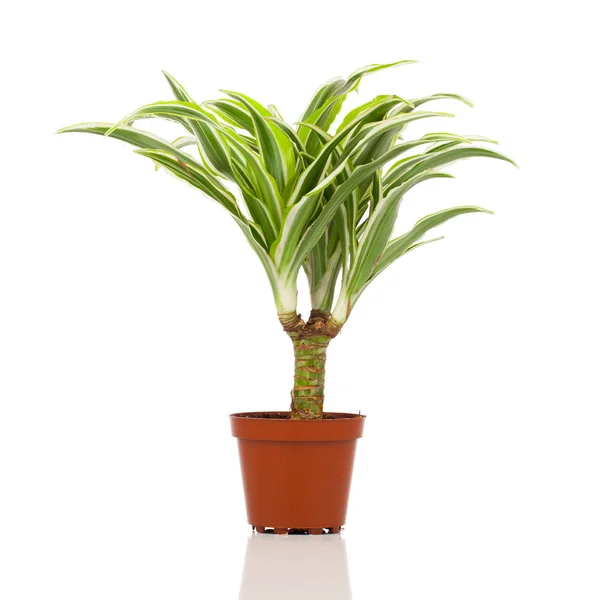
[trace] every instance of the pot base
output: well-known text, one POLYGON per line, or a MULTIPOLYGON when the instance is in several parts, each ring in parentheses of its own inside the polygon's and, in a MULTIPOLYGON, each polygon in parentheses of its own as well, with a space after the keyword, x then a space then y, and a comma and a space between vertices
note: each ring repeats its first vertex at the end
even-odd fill
POLYGON ((268 527, 252 526, 252 530, 257 533, 264 534, 289 535, 316 535, 339 534, 342 528, 341 526, 325 528, 311 528, 307 529, 289 528, 278 528, 268 527))

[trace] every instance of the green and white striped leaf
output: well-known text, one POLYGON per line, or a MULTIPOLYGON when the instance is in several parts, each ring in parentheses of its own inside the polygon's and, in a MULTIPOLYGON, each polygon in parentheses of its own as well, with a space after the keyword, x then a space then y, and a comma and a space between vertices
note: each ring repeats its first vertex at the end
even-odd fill
POLYGON ((225 91, 230 97, 243 104, 251 116, 261 156, 265 167, 275 180, 280 191, 284 191, 288 183, 294 179, 296 172, 295 154, 293 141, 288 136, 273 120, 274 115, 256 101, 243 94, 229 91, 225 91))
MULTIPOLYGON (((404 60, 391 63, 368 65, 356 70, 345 80, 337 78, 329 82, 320 88, 300 120, 316 125, 327 131, 337 117, 348 94, 357 89, 361 80, 365 75, 389 68, 412 63, 417 61, 404 60)), ((313 154, 320 148, 321 143, 315 139, 311 131, 299 126, 298 135, 304 142, 308 153, 313 154)))
POLYGON ((307 107, 301 118, 301 121, 307 121, 311 115, 324 106, 329 99, 338 96, 343 88, 346 82, 343 78, 337 77, 327 82, 318 89, 307 107))
POLYGON ((341 257, 341 247, 336 245, 336 249, 331 256, 327 258, 325 270, 322 275, 311 287, 311 292, 310 292, 312 308, 320 311, 331 312, 333 306, 334 294, 339 273, 342 266, 341 257))
POLYGON ((385 249, 394 227, 400 202, 406 192, 416 185, 429 179, 435 178, 452 177, 443 173, 426 172, 416 177, 394 190, 380 201, 369 219, 360 241, 354 264, 349 273, 347 285, 347 292, 350 297, 358 295, 361 288, 365 286, 385 249))
POLYGON ((348 78, 347 84, 351 86, 358 82, 363 76, 386 69, 416 63, 419 61, 413 60, 403 60, 389 63, 367 65, 358 69, 351 74, 348 78))
POLYGON ((401 104, 406 104, 406 101, 399 97, 394 95, 380 95, 363 104, 358 106, 347 113, 336 131, 341 132, 351 124, 354 120, 359 118, 365 112, 368 116, 368 122, 375 122, 383 120, 384 116, 394 107, 401 104))
POLYGON ((234 196, 214 177, 190 155, 180 150, 175 146, 152 134, 124 125, 115 126, 108 123, 84 123, 60 129, 58 133, 77 132, 91 133, 104 136, 109 132, 111 137, 124 141, 144 150, 160 151, 173 157, 182 164, 186 165, 201 182, 203 191, 215 199, 237 216, 241 214, 236 203, 234 196))
MULTIPOLYGON (((341 205, 349 198, 353 191, 376 171, 403 151, 399 146, 390 150, 381 157, 368 164, 358 166, 346 181, 340 184, 330 199, 325 205, 318 216, 305 232, 300 242, 295 248, 290 244, 284 244, 276 262, 280 270, 295 276, 307 254, 314 246, 325 229, 334 218, 341 205)), ((313 196, 307 195, 296 204, 299 209, 313 196)), ((288 239, 295 239, 294 234, 288 233, 288 239)))
POLYGON ((506 156, 496 151, 476 146, 469 146, 452 148, 418 156, 404 162, 398 167, 391 170, 384 178, 384 190, 393 189, 391 188, 398 186, 409 178, 427 170, 442 167, 461 159, 475 157, 487 157, 505 161, 517 166, 513 160, 506 156))
POLYGON ((284 203, 273 178, 266 170, 260 157, 247 144, 239 134, 221 124, 216 124, 205 110, 194 102, 174 101, 168 102, 158 102, 143 106, 125 117, 122 122, 134 121, 140 115, 152 115, 159 116, 163 115, 183 117, 189 120, 195 120, 216 130, 224 137, 231 148, 231 153, 243 159, 236 162, 237 169, 247 168, 248 178, 253 181, 256 191, 268 207, 271 217, 277 228, 280 224, 284 203))
POLYGON ((189 164, 169 153, 162 150, 157 150, 140 148, 134 151, 139 154, 150 158, 155 162, 169 171, 177 177, 189 183, 193 186, 199 189, 214 199, 227 209, 230 213, 238 217, 242 216, 235 201, 235 197, 222 187, 209 180, 204 173, 203 173, 192 164, 189 164))
POLYGON ((354 135, 345 149, 345 154, 350 154, 361 151, 368 145, 389 133, 394 137, 396 127, 403 127, 407 124, 418 120, 435 117, 454 117, 449 113, 420 111, 404 114, 400 114, 394 117, 386 119, 378 123, 366 125, 360 129, 358 135, 354 135))
POLYGON ((230 125, 241 128, 254 137, 254 128, 253 121, 250 114, 241 103, 228 98, 218 100, 205 102, 201 104, 206 107, 217 115, 230 125))
POLYGON ((178 149, 181 149, 190 145, 195 146, 197 145, 197 138, 190 136, 181 136, 172 142, 172 146, 178 149))
MULTIPOLYGON (((337 151, 341 144, 351 133, 359 128, 377 112, 379 111, 379 105, 375 105, 363 111, 350 122, 343 130, 332 137, 330 141, 323 146, 317 155, 314 160, 298 179, 288 203, 290 205, 294 204, 307 194, 311 193, 316 186, 320 183, 321 178, 324 173, 330 159, 337 151)), ((384 110, 387 110, 398 101, 391 98, 385 101, 384 110)), ((339 160, 345 160, 350 157, 351 151, 344 151, 344 159, 340 156, 339 160)), ((319 188, 316 193, 322 190, 319 188)), ((331 183, 330 179, 327 183, 331 183)))
MULTIPOLYGON (((201 155, 206 165, 216 174, 221 174, 230 178, 232 174, 230 162, 230 154, 228 146, 219 132, 212 126, 207 125, 200 121, 193 119, 188 119, 187 121, 192 131, 198 140, 198 144, 201 155)), ((167 80, 177 100, 184 102, 194 103, 193 99, 179 82, 164 70, 163 73, 167 80)), ((205 117, 210 118, 209 113, 205 112, 205 117)))
POLYGON ((380 258, 371 276, 371 279, 375 277, 398 258, 414 247, 412 246, 426 234, 430 230, 459 215, 471 213, 482 213, 493 214, 493 212, 483 208, 474 206, 463 206, 443 210, 432 214, 420 219, 410 231, 390 241, 380 258))
POLYGON ((295 311, 297 302, 296 285, 289 284, 281 279, 267 251, 258 243, 253 234, 251 227, 240 218, 233 217, 243 232, 247 240, 257 255, 265 270, 274 295, 277 309, 280 314, 295 311))
POLYGON ((277 228, 266 205, 248 189, 242 189, 243 198, 253 221, 259 225, 268 250, 277 238, 277 228))

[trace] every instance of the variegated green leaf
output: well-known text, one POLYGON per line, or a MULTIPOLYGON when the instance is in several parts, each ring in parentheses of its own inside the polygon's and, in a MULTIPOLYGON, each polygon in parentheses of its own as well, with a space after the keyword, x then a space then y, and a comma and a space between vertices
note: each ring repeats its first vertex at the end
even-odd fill
POLYGON ((342 265, 341 258, 341 248, 337 245, 335 250, 331 256, 327 257, 325 269, 321 277, 318 278, 311 287, 311 304, 314 309, 327 312, 331 312, 333 306, 334 294, 339 273, 342 265))
POLYGON ((363 104, 356 107, 346 114, 337 131, 339 132, 344 130, 364 113, 368 115, 367 122, 381 121, 386 113, 388 113, 391 109, 397 105, 404 104, 412 106, 400 97, 392 95, 380 95, 363 104))
POLYGON ((375 277, 380 273, 398 258, 413 248, 416 244, 429 230, 434 228, 459 215, 470 213, 482 213, 493 214, 492 211, 483 208, 472 206, 463 206, 443 210, 427 216, 419 220, 411 230, 389 242, 381 256, 372 274, 371 279, 375 277))
MULTIPOLYGON (((295 248, 291 243, 283 244, 282 249, 278 253, 276 262, 282 272, 288 273, 291 277, 295 276, 307 254, 313 247, 325 229, 334 218, 341 205, 349 198, 353 191, 376 171, 381 168, 389 161, 402 152, 400 147, 392 149, 376 160, 366 165, 359 165, 346 181, 340 184, 330 199, 325 205, 318 216, 305 232, 299 244, 295 248)), ((297 203, 297 213, 305 207, 309 199, 315 196, 308 194, 297 203)), ((288 239, 296 239, 292 231, 287 234, 288 239)), ((291 224, 290 228, 295 225, 291 224)))
MULTIPOLYGON (((349 93, 358 89, 361 80, 365 75, 396 66, 417 62, 407 60, 390 63, 368 65, 356 70, 345 80, 338 78, 331 81, 320 88, 309 105, 301 120, 318 126, 327 132, 339 113, 346 98, 349 93)), ((310 130, 299 126, 299 137, 304 141, 307 152, 314 155, 321 147, 321 142, 315 138, 310 130)))
POLYGON ((379 202, 369 219, 366 227, 359 242, 359 246, 353 266, 350 271, 347 286, 347 292, 350 297, 358 295, 361 288, 366 284, 385 249, 394 227, 400 202, 406 192, 416 185, 428 179, 452 176, 442 173, 426 172, 414 178, 391 192, 379 202))
POLYGON ((343 78, 337 77, 327 82, 317 90, 301 118, 302 121, 306 121, 314 113, 327 103, 330 98, 334 98, 340 94, 346 82, 343 78))
POLYGON ((411 177, 430 169, 435 169, 465 158, 478 157, 484 157, 493 158, 505 161, 517 166, 513 160, 506 156, 496 151, 476 146, 467 145, 462 147, 450 148, 449 149, 418 156, 404 162, 398 167, 393 169, 384 178, 384 188, 387 190, 397 186, 411 177))
POLYGON ((296 310, 297 299, 296 284, 286 282, 281 279, 268 253, 258 242, 254 236, 250 226, 241 219, 236 217, 235 220, 243 232, 247 240, 257 255, 265 270, 273 291, 278 313, 282 314, 294 311, 296 310))
POLYGON ((377 64, 371 64, 360 68, 353 72, 348 78, 347 85, 351 86, 358 82, 363 76, 382 70, 399 66, 416 63, 418 61, 412 60, 403 60, 389 63, 377 64))
POLYGON ((277 228, 280 224, 284 203, 273 178, 266 170, 260 157, 250 148, 242 137, 230 128, 214 122, 206 110, 195 103, 182 101, 173 101, 169 102, 158 102, 143 106, 127 116, 121 121, 125 123, 133 121, 140 115, 172 115, 185 118, 189 120, 195 120, 219 132, 230 147, 231 152, 236 158, 236 170, 246 168, 250 177, 253 181, 257 192, 268 207, 271 217, 277 228))
MULTIPOLYGON (((354 135, 345 148, 345 154, 351 154, 354 152, 361 152, 370 144, 374 142, 379 138, 383 138, 388 133, 394 136, 396 127, 403 127, 409 123, 423 119, 435 117, 454 117, 451 113, 431 112, 427 112, 421 111, 402 114, 384 120, 379 123, 375 123, 363 126, 359 131, 358 135, 354 135)), ((365 159, 363 163, 368 162, 365 159)))
POLYGON ((181 149, 190 145, 195 146, 197 145, 197 138, 190 136, 183 136, 178 138, 172 142, 172 146, 178 149, 181 149))
POLYGON ((248 96, 234 92, 226 91, 229 96, 243 104, 251 116, 262 159, 265 167, 275 180, 279 189, 282 193, 289 182, 293 181, 296 172, 295 155, 293 142, 281 128, 271 120, 274 116, 263 106, 248 96))
MULTIPOLYGON (((220 133, 213 127, 195 119, 188 119, 187 121, 198 141, 199 150, 205 163, 214 173, 223 175, 229 178, 232 174, 230 162, 230 154, 228 146, 220 133)), ((179 82, 164 70, 163 73, 167 80, 177 100, 190 103, 194 103, 193 99, 179 82)), ((209 113, 205 112, 205 118, 210 117, 209 113)))
MULTIPOLYGON (((350 122, 342 131, 337 133, 329 142, 324 145, 313 161, 297 180, 292 193, 288 202, 289 206, 300 200, 304 196, 312 192, 314 188, 318 185, 331 157, 336 154, 341 144, 352 132, 357 130, 375 114, 379 111, 380 105, 375 105, 363 111, 350 122)), ((390 107, 395 105, 397 100, 390 98, 385 103, 384 110, 389 110, 390 107)), ((350 157, 351 152, 346 150, 344 160, 350 157)), ((327 181, 331 184, 331 179, 327 181)))
POLYGON ((228 98, 212 101, 207 101, 201 104, 212 111, 230 125, 243 129, 254 137, 254 128, 253 121, 250 114, 241 103, 228 98))
MULTIPOLYGON (((60 129, 58 133, 77 132, 91 133, 104 136, 109 132, 111 137, 127 142, 141 149, 160 151, 169 154, 195 172, 200 177, 207 189, 213 191, 217 200, 235 214, 240 214, 233 195, 225 188, 200 164, 190 155, 180 150, 175 146, 153 134, 124 125, 115 125, 107 123, 85 123, 60 129)), ((210 196, 212 192, 206 191, 210 196)))
POLYGON ((187 163, 170 153, 162 150, 141 148, 134 151, 137 153, 150 158, 161 166, 167 168, 172 174, 196 187, 220 203, 230 212, 239 218, 241 215, 233 195, 221 186, 217 185, 212 181, 202 172, 192 164, 187 163))

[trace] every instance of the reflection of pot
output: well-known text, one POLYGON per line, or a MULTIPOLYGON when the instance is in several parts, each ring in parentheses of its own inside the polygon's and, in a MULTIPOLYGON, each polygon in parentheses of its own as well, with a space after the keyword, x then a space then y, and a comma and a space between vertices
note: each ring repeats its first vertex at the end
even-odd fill
POLYGON ((290 529, 309 529, 312 534, 321 533, 324 528, 335 534, 345 522, 357 439, 362 436, 365 418, 360 415, 330 413, 328 418, 320 420, 295 420, 280 418, 266 418, 263 413, 231 414, 232 433, 238 440, 247 511, 248 522, 261 532, 266 528, 275 528, 276 533, 285 533, 290 529))
POLYGON ((285 536, 252 534, 247 541, 246 556, 239 600, 329 600, 351 600, 352 596, 351 592, 345 543, 340 535, 329 535, 317 536, 295 535, 285 536))

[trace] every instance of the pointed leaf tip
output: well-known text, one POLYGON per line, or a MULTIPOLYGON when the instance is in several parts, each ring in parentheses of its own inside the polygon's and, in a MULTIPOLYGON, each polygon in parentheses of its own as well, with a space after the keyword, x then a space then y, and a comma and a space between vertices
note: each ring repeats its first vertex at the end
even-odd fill
POLYGON ((169 82, 172 81, 176 81, 174 77, 167 71, 165 70, 163 70, 161 71, 164 76, 169 82))
POLYGON ((514 167, 519 168, 520 168, 518 164, 511 158, 505 155, 500 153, 498 157, 497 155, 497 158, 500 158, 506 162, 507 162, 513 165, 514 167))
POLYGON ((389 66, 388 67, 400 65, 413 64, 420 63, 421 61, 414 59, 405 59, 407 60, 396 61, 386 64, 389 66))
POLYGON ((168 72, 166 70, 162 70, 161 72, 169 84, 170 84, 174 81, 174 77, 168 72))

